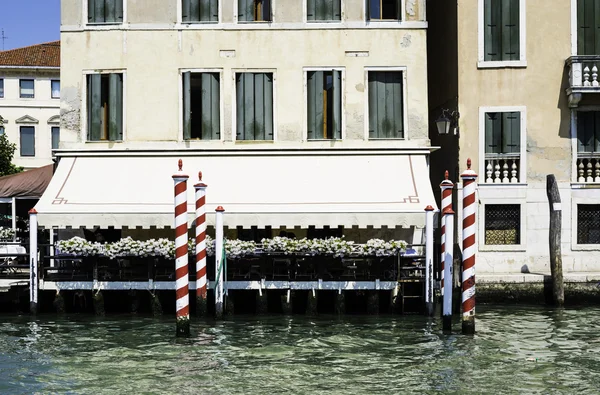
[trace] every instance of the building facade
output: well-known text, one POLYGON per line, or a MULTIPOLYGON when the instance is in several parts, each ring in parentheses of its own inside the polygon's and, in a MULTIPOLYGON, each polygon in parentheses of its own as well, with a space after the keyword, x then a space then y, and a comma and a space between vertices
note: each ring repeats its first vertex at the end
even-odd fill
POLYGON ((5 133, 10 141, 17 145, 13 163, 26 169, 36 168, 52 163, 52 150, 57 149, 60 139, 60 42, 58 41, 0 52, 0 115, 3 120, 3 124, 0 128, 0 133, 5 133))
POLYGON ((443 137, 431 126, 432 142, 443 147, 432 156, 432 184, 440 183, 444 169, 449 169, 454 182, 460 182, 458 175, 466 166, 467 158, 471 158, 479 179, 478 200, 477 273, 549 273, 549 209, 562 210, 562 243, 563 267, 565 272, 597 271, 600 253, 600 138, 598 122, 600 90, 597 79, 598 41, 600 2, 592 0, 573 0, 552 2, 552 6, 541 0, 474 0, 428 1, 428 15, 430 19, 430 119, 437 119, 445 109, 448 115, 454 111, 457 129, 443 137), (550 207, 546 191, 548 174, 554 174, 559 184, 562 204, 550 207))
MULTIPOLYGON (((225 226, 266 230, 261 235, 279 234, 281 228, 293 228, 296 236, 349 234, 358 239, 376 234, 421 242, 425 205, 435 204, 427 176, 429 155, 432 150, 428 135, 425 2, 421 0, 313 0, 303 1, 281 0, 62 0, 62 47, 61 149, 57 154, 61 163, 39 209, 41 225, 62 226, 164 227, 172 224, 172 175, 179 157, 194 182, 200 169, 208 186, 207 199, 210 209, 222 204, 227 211, 225 226), (106 195, 120 175, 130 181, 119 199, 106 195), (119 212, 113 216, 100 216, 98 205, 106 212, 119 212), (75 184, 88 182, 91 187, 76 190, 75 184), (72 223, 60 223, 60 218, 72 218, 72 223)), ((188 202, 193 213, 193 195, 190 190, 188 202)))

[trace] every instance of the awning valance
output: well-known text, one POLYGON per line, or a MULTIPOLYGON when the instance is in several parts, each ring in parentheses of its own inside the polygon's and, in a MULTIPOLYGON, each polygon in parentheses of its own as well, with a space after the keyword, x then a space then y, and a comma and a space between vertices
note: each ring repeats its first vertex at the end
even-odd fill
POLYGON ((198 182, 198 172, 202 170, 204 183, 208 184, 206 200, 207 220, 210 226, 214 220, 214 209, 219 205, 225 208, 225 225, 229 227, 304 227, 313 226, 405 227, 424 225, 424 208, 435 203, 429 179, 426 154, 386 153, 334 153, 313 152, 298 154, 201 154, 190 156, 164 155, 74 156, 61 158, 51 182, 36 207, 39 224, 46 227, 144 227, 170 227, 173 223, 173 174, 177 172, 178 159, 183 158, 183 171, 190 176, 188 183, 188 207, 190 223, 194 220, 195 204, 193 185, 198 182))

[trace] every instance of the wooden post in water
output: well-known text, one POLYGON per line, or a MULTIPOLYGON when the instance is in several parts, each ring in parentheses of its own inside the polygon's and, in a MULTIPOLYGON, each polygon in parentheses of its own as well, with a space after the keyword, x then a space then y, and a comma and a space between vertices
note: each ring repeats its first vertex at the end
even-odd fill
POLYGON ((207 311, 207 289, 206 266, 206 214, 205 209, 206 191, 207 185, 202 182, 202 173, 199 171, 199 182, 194 185, 195 190, 196 208, 196 216, 195 220, 196 234, 196 244, 195 248, 196 262, 196 303, 198 316, 205 316, 207 311))
POLYGON ((175 198, 174 202, 175 210, 175 257, 176 281, 175 285, 176 291, 176 336, 189 336, 190 332, 189 307, 189 284, 188 261, 188 233, 187 210, 187 184, 188 176, 182 173, 182 160, 180 159, 178 163, 179 170, 178 174, 173 175, 175 198))
POLYGON ((446 232, 446 241, 444 261, 444 284, 445 292, 443 298, 443 332, 450 332, 452 327, 452 299, 453 283, 452 279, 453 271, 453 255, 454 225, 454 212, 451 208, 443 212, 445 218, 446 232))
POLYGON ((426 243, 425 276, 425 298, 426 314, 431 317, 434 313, 433 300, 433 245, 434 241, 433 230, 434 208, 430 205, 425 208, 426 214, 426 223, 425 227, 426 235, 426 243))
POLYGON ((549 204, 550 213, 549 234, 550 265, 551 269, 552 287, 553 303, 557 306, 564 306, 564 289, 562 265, 561 242, 562 212, 561 201, 558 186, 554 175, 551 174, 547 176, 547 193, 549 204))
POLYGON ((216 318, 222 319, 224 307, 224 265, 223 258, 225 254, 223 222, 224 211, 225 211, 223 207, 220 206, 216 208, 215 231, 216 240, 215 249, 215 263, 216 267, 215 274, 215 312, 216 318))
MULTIPOLYGON (((445 289, 444 291, 445 283, 444 279, 445 271, 445 253, 447 236, 446 231, 445 215, 442 214, 448 210, 452 210, 452 194, 454 186, 453 182, 449 180, 449 174, 447 170, 445 172, 445 178, 440 185, 441 193, 441 209, 442 213, 441 218, 441 248, 440 277, 441 281, 440 288, 442 298, 443 300, 445 289)), ((453 248, 453 239, 449 244, 450 248, 453 248)))
POLYGON ((30 311, 33 315, 37 313, 38 301, 38 256, 37 249, 38 245, 37 238, 37 212, 34 208, 29 211, 30 223, 29 221, 30 241, 30 252, 29 256, 30 268, 30 311))
POLYGON ((461 175, 464 184, 463 191, 462 224, 463 248, 462 257, 463 261, 462 278, 462 334, 475 334, 475 266, 476 258, 475 251, 476 247, 475 243, 476 223, 476 182, 477 175, 471 168, 471 159, 467 159, 467 169, 461 175))

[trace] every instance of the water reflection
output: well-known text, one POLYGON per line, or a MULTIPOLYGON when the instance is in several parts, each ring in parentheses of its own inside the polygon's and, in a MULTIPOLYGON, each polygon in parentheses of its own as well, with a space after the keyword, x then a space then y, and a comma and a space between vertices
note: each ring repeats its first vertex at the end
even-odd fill
POLYGON ((557 310, 506 307, 508 308, 479 308, 476 336, 460 336, 460 323, 455 321, 455 334, 443 335, 439 320, 416 316, 390 317, 237 317, 219 322, 193 322, 192 335, 189 339, 175 339, 173 320, 125 316, 101 318, 78 316, 61 319, 51 316, 32 319, 25 317, 4 317, 0 326, 0 393, 200 393, 303 393, 316 392, 339 393, 450 393, 470 394, 493 393, 597 393, 600 386, 600 308, 557 310))

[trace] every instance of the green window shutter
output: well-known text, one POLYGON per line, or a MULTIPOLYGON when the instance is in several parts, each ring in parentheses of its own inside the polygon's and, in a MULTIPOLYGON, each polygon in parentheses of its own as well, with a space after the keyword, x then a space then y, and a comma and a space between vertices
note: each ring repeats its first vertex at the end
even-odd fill
POLYGON ((389 109, 387 112, 387 116, 390 121, 391 129, 389 137, 396 138, 402 138, 404 134, 403 127, 403 95, 402 72, 388 72, 388 77, 387 86, 389 94, 385 95, 388 102, 387 108, 389 109))
POLYGON ((254 78, 254 140, 265 140, 265 99, 264 95, 265 81, 265 73, 255 73, 254 78))
POLYGON ((377 110, 378 102, 377 98, 378 96, 377 72, 368 72, 368 98, 369 120, 369 138, 375 138, 379 137, 379 132, 377 123, 378 117, 378 108, 377 110))
POLYGON ((246 140, 255 140, 254 106, 255 105, 254 88, 254 74, 250 73, 245 73, 243 82, 244 88, 244 131, 246 140))
POLYGON ((25 157, 35 157, 35 128, 32 126, 20 126, 20 156, 25 157))
POLYGON ((501 14, 501 0, 484 0, 484 61, 496 61, 501 60, 501 46, 502 32, 501 25, 502 21, 501 14))
POLYGON ((201 137, 203 140, 220 139, 220 102, 219 79, 219 73, 203 73, 201 78, 202 90, 201 106, 202 108, 202 133, 201 137))
POLYGON ((261 0, 262 2, 262 21, 270 21, 272 20, 271 11, 271 0, 261 0))
POLYGON ((315 19, 319 21, 331 20, 332 18, 332 12, 331 1, 325 0, 316 0, 316 5, 315 10, 316 14, 315 19))
POLYGON ((317 0, 307 0, 307 20, 309 21, 316 20, 316 4, 317 0))
POLYGON ((501 7, 502 33, 502 60, 520 60, 519 21, 519 4, 520 0, 501 0, 501 7))
POLYGON ((105 4, 105 17, 104 22, 114 22, 117 20, 116 15, 116 4, 117 0, 104 0, 105 4))
POLYGON ((404 134, 403 131, 403 121, 402 72, 369 72, 369 138, 402 138, 404 134))
POLYGON ((122 74, 118 74, 114 73, 109 75, 109 104, 108 102, 109 110, 108 109, 109 117, 109 141, 121 141, 123 138, 123 89, 122 74))
POLYGON ((578 152, 597 152, 598 144, 598 140, 600 129, 600 112, 585 111, 587 112, 578 112, 577 132, 578 142, 578 152))
POLYGON ((578 55, 591 55, 596 54, 596 46, 600 45, 597 41, 597 37, 600 32, 597 32, 600 22, 600 18, 597 17, 596 13, 600 11, 600 7, 596 4, 597 0, 578 0, 577 8, 578 40, 578 55))
POLYGON ((319 139, 323 138, 323 121, 324 123, 323 114, 324 102, 323 91, 324 77, 322 71, 314 71, 308 73, 308 119, 308 135, 310 139, 319 139))
POLYGON ((191 72, 182 72, 183 88, 183 139, 187 140, 191 138, 191 72))
MULTIPOLYGON (((238 0, 238 21, 254 21, 254 0, 238 0)), ((241 79, 244 80, 244 78, 241 79)))
POLYGON ((209 0, 210 4, 210 16, 209 20, 213 22, 218 22, 219 14, 218 5, 218 1, 220 0, 209 0))
POLYGON ((87 76, 87 90, 88 138, 89 141, 97 141, 101 139, 102 117, 101 88, 101 74, 92 74, 87 76))
POLYGON ((88 23, 91 23, 96 22, 95 15, 95 0, 88 0, 88 23))
POLYGON ((502 117, 501 113, 485 113, 485 152, 488 153, 498 154, 501 153, 502 143, 501 131, 502 117))
POLYGON ((316 79, 315 74, 318 72, 312 71, 308 71, 307 74, 307 139, 315 139, 317 134, 316 120, 315 116, 316 102, 316 93, 317 89, 316 84, 316 79))
POLYGON ((371 8, 371 4, 373 0, 365 0, 366 4, 365 6, 366 14, 365 16, 367 21, 371 20, 372 16, 371 8))
POLYGON ((245 140, 245 133, 244 129, 245 121, 245 115, 244 106, 245 100, 244 93, 245 93, 244 89, 245 73, 238 73, 236 76, 236 140, 245 140))
POLYGON ((332 0, 333 4, 333 15, 332 20, 341 20, 341 0, 332 0))
POLYGON ((116 13, 115 11, 116 17, 116 21, 119 22, 123 22, 123 0, 115 0, 116 2, 116 13))
POLYGON ((104 0, 95 0, 94 3, 94 9, 95 7, 94 14, 94 22, 105 22, 105 5, 104 0))
POLYGON ((190 21, 193 22, 198 22, 202 20, 201 7, 200 0, 192 0, 190 4, 190 21))
POLYGON ((396 0, 396 5, 397 19, 400 20, 398 21, 403 20, 402 11, 402 0, 396 0))
POLYGON ((520 153, 520 112, 506 112, 502 114, 502 149, 501 153, 507 154, 510 153, 520 153))
POLYGON ((191 1, 193 0, 182 0, 182 22, 191 22, 191 1))
POLYGON ((600 54, 600 0, 594 0, 594 5, 593 24, 592 26, 594 33, 594 45, 590 46, 590 50, 594 50, 591 54, 597 55, 595 54, 600 54))
POLYGON ((333 130, 332 137, 335 139, 342 139, 341 130, 342 121, 341 123, 342 112, 341 114, 342 108, 341 104, 342 94, 342 90, 341 71, 337 70, 332 70, 333 80, 333 130))
POLYGON ((273 79, 274 77, 272 73, 265 73, 264 76, 264 132, 266 140, 274 140, 273 131, 273 105, 274 107, 273 98, 273 79))

